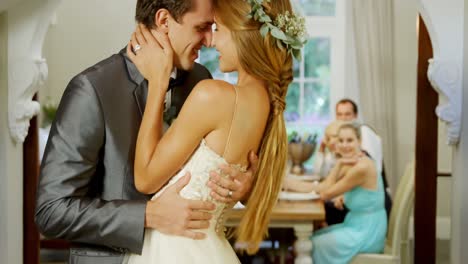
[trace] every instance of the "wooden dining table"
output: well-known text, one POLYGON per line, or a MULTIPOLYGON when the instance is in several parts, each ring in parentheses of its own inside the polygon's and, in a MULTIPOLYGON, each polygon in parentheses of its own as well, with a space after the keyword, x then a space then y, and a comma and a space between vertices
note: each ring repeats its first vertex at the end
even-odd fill
MULTIPOLYGON (((314 228, 313 223, 325 219, 325 211, 323 202, 321 200, 303 201, 290 201, 280 200, 273 209, 269 224, 269 228, 292 228, 297 239, 294 245, 297 255, 295 259, 295 264, 312 264, 311 251, 313 246, 310 237, 312 235, 314 228)), ((228 212, 226 226, 234 227, 238 225, 244 213, 245 209, 233 209, 228 212)))

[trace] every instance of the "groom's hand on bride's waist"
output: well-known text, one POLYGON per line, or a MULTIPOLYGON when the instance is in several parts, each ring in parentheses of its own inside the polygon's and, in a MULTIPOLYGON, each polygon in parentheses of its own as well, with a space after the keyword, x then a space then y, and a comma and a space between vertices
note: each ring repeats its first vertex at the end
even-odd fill
POLYGON ((188 173, 174 184, 170 186, 156 199, 147 203, 145 219, 145 227, 155 229, 162 233, 188 237, 194 239, 204 239, 205 233, 197 232, 196 229, 204 229, 209 227, 209 220, 213 217, 211 213, 206 211, 211 211, 216 208, 213 203, 206 201, 189 200, 184 198, 179 195, 180 190, 189 183, 190 178, 190 174, 188 173))

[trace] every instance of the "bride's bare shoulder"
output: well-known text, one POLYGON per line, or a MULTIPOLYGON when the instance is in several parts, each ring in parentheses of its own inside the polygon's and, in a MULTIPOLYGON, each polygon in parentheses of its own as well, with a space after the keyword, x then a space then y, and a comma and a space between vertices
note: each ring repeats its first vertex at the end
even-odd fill
POLYGON ((223 80, 207 79, 200 81, 195 87, 194 89, 221 89, 232 88, 233 85, 223 80))
POLYGON ((233 86, 229 83, 221 80, 206 79, 199 82, 194 88, 191 93, 190 97, 195 97, 199 100, 203 100, 203 101, 207 100, 212 101, 210 100, 215 100, 220 101, 218 100, 226 99, 230 94, 234 94, 233 86))

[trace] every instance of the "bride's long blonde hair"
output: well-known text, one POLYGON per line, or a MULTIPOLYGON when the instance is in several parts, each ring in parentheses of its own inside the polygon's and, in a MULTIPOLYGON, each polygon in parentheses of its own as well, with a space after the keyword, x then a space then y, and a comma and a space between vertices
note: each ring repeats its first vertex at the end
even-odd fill
MULTIPOLYGON (((249 255, 257 252, 260 244, 266 234, 271 212, 276 203, 285 171, 287 159, 287 136, 283 114, 285 107, 285 99, 288 87, 293 79, 292 66, 292 55, 285 49, 280 49, 277 45, 276 40, 269 33, 264 38, 259 31, 262 24, 248 17, 251 8, 246 0, 214 0, 215 17, 232 32, 232 38, 235 43, 241 66, 247 73, 265 81, 268 85, 268 92, 271 104, 269 116, 259 151, 259 163, 250 197, 247 204, 245 214, 234 234, 237 242, 247 245, 246 251, 249 255)), ((274 0, 263 4, 266 13, 273 19, 278 15, 292 10, 289 0, 274 0)))

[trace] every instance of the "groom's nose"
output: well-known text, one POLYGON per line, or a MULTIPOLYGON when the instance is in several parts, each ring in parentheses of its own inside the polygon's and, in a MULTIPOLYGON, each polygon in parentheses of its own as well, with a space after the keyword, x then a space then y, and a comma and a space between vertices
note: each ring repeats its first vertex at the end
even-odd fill
POLYGON ((203 41, 203 45, 207 47, 211 47, 212 43, 213 34, 212 34, 211 30, 204 33, 203 41))

